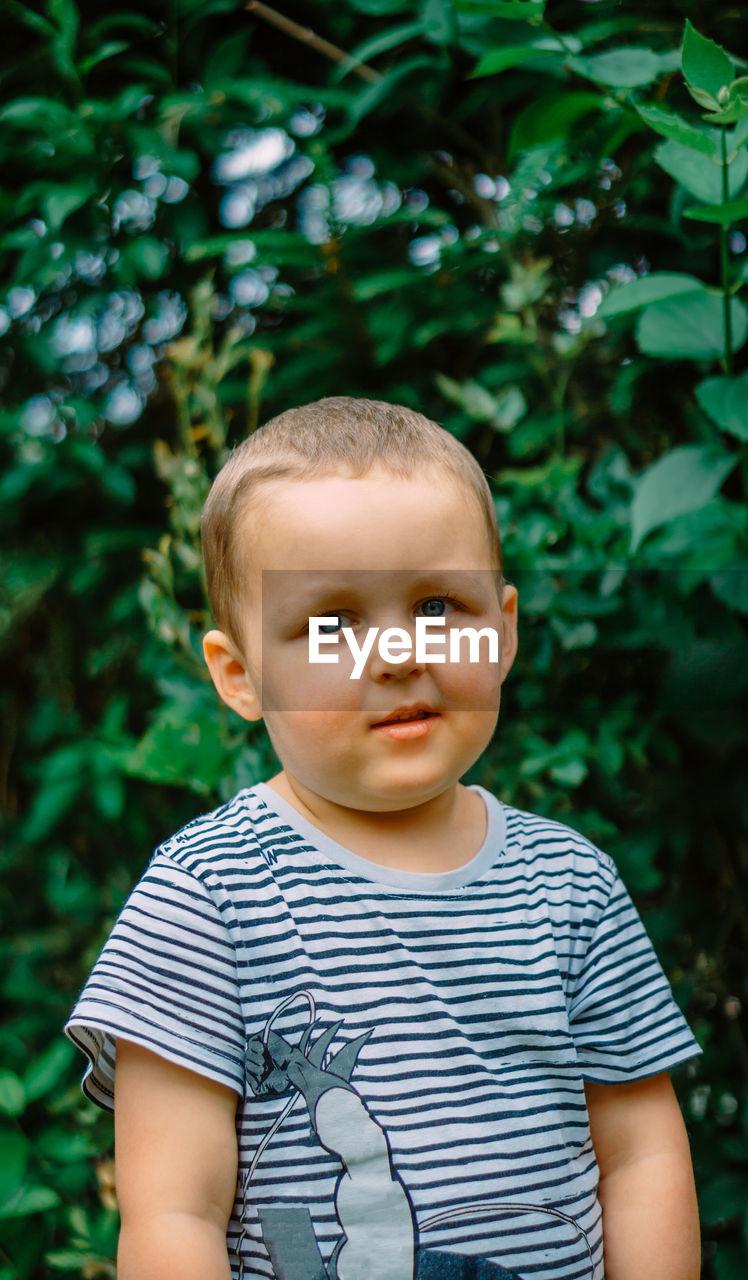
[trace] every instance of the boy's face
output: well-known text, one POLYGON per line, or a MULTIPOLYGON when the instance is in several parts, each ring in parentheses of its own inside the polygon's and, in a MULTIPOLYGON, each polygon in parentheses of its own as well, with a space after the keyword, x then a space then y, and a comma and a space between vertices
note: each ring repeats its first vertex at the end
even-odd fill
MULTIPOLYGON (((516 590, 507 585, 499 602, 483 517, 474 493, 436 468, 406 480, 377 467, 362 478, 337 475, 287 482, 268 482, 260 492, 259 512, 245 518, 240 529, 247 577, 240 652, 227 641, 222 665, 216 655, 221 647, 206 636, 206 656, 221 697, 248 720, 263 718, 287 779, 334 804, 365 812, 393 812, 427 802, 454 786, 489 743, 498 717, 501 685, 513 660, 516 644, 516 590), (331 631, 347 626, 360 649, 370 628, 400 628, 415 641, 416 618, 446 616, 446 637, 454 627, 494 628, 500 637, 498 662, 489 662, 487 640, 480 641, 481 662, 470 662, 465 641, 460 662, 394 661, 374 643, 365 664, 359 657, 360 678, 350 678, 355 659, 343 634, 319 651, 339 656, 336 663, 310 663, 309 618, 339 616, 331 631), (393 714, 417 710, 410 727, 387 728, 393 714)), ((437 649, 449 659, 449 642, 437 649)))

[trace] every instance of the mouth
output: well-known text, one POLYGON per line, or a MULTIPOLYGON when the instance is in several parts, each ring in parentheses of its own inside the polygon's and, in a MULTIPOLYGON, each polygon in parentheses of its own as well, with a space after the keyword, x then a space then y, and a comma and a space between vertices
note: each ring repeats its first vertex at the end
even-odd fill
POLYGON ((378 728, 393 725, 427 720, 437 718, 438 714, 423 704, 418 704, 413 706, 397 708, 386 718, 372 724, 371 728, 378 728))

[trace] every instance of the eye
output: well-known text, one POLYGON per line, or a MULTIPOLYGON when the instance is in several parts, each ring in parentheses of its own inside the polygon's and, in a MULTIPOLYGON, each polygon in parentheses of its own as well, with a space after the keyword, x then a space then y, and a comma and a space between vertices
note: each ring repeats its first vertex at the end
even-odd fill
POLYGON ((444 616, 454 608, 457 607, 457 602, 448 597, 431 597, 423 601, 418 607, 426 617, 439 617, 444 616))
POLYGON ((319 632, 323 634, 330 634, 338 632, 346 625, 353 625, 352 620, 349 615, 342 613, 331 613, 322 616, 332 617, 336 618, 339 622, 322 625, 321 623, 319 627, 319 632))

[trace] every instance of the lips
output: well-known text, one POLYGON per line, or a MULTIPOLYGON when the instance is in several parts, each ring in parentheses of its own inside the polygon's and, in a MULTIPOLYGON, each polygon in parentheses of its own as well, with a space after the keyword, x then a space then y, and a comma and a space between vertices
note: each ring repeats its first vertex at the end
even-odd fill
POLYGON ((385 718, 374 723, 371 727, 376 728, 386 725, 427 719, 438 714, 425 704, 418 703, 400 707, 395 709, 385 718))

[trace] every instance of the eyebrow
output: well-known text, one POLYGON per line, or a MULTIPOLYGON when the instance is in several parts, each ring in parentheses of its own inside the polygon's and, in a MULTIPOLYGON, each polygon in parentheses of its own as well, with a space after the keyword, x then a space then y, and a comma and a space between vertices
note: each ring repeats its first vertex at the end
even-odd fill
POLYGON ((294 570, 271 570, 263 572, 286 577, 282 593, 287 598, 274 608, 277 617, 283 622, 302 616, 323 616, 326 610, 341 609, 345 606, 355 606, 368 597, 371 587, 371 575, 401 577, 407 581, 408 593, 414 596, 472 596, 493 585, 493 570, 436 569, 417 571, 413 578, 410 570, 365 570, 315 571, 324 576, 321 581, 309 580, 314 571, 294 570))
MULTIPOLYGON (((298 619, 313 616, 322 616, 331 609, 342 608, 345 599, 349 603, 356 601, 358 593, 364 594, 359 584, 358 590, 350 583, 320 583, 310 582, 307 572, 296 570, 275 570, 269 572, 293 576, 283 587, 283 593, 280 603, 274 602, 272 613, 282 625, 292 623, 298 619)), ((266 607, 266 594, 263 589, 263 613, 266 607)))

